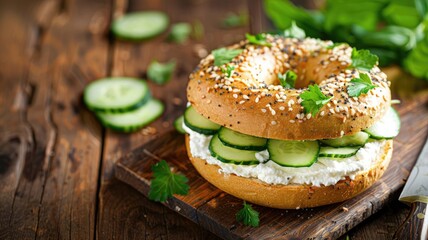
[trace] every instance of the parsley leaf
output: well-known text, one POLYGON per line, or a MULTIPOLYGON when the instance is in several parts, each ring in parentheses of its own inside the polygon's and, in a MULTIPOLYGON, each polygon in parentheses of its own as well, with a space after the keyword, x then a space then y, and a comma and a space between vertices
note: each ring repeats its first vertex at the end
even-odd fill
POLYGON ((373 54, 371 54, 369 50, 356 50, 356 48, 353 48, 351 58, 352 62, 351 66, 364 71, 370 71, 374 66, 378 60, 377 56, 373 54))
POLYGON ((300 28, 296 25, 295 21, 292 21, 290 28, 286 29, 285 29, 283 33, 284 37, 295 38, 302 39, 306 37, 306 34, 304 30, 300 28))
POLYGON ((326 49, 333 49, 338 46, 345 44, 347 43, 341 42, 335 42, 337 43, 333 43, 333 44, 326 47, 326 49))
POLYGON ((309 85, 307 90, 300 94, 300 98, 302 99, 301 105, 304 107, 305 113, 310 113, 314 116, 318 113, 321 108, 330 101, 332 97, 328 97, 323 94, 320 89, 318 85, 314 84, 316 85, 309 85))
POLYGON ((151 182, 149 194, 149 199, 154 201, 163 202, 170 198, 175 194, 183 195, 187 195, 190 187, 187 183, 188 179, 184 175, 180 174, 172 173, 169 166, 165 160, 162 160, 156 164, 152 166, 153 175, 154 177, 151 182))
POLYGON ((266 35, 264 34, 259 34, 253 35, 246 33, 246 38, 249 42, 251 44, 265 46, 269 46, 270 48, 271 44, 270 43, 266 41, 266 35))
POLYGON ((348 91, 348 95, 352 97, 357 97, 361 95, 363 93, 368 93, 368 91, 376 87, 373 85, 371 80, 368 74, 360 74, 360 78, 353 78, 351 81, 352 85, 349 85, 347 89, 348 91))
POLYGON ((226 68, 221 68, 222 73, 226 74, 226 75, 229 79, 232 75, 233 71, 235 68, 234 66, 228 65, 227 64, 226 68))
POLYGON ((152 61, 148 67, 147 72, 147 77, 152 81, 158 84, 164 84, 168 82, 170 80, 175 69, 176 64, 174 60, 173 60, 163 64, 156 61, 152 61))
POLYGON ((230 62, 230 61, 238 55, 244 50, 240 49, 233 49, 221 48, 219 49, 213 50, 212 53, 214 57, 214 65, 216 66, 220 66, 230 62))
POLYGON ((169 40, 178 43, 182 43, 186 41, 189 37, 192 31, 192 28, 190 24, 182 22, 183 23, 177 23, 172 25, 170 33, 168 37, 169 40))
POLYGON ((280 80, 280 84, 285 88, 287 89, 294 88, 295 86, 295 82, 297 78, 297 74, 293 71, 292 70, 288 70, 285 74, 278 73, 278 79, 280 80))
POLYGON ((244 200, 243 207, 236 215, 236 219, 238 222, 242 222, 245 225, 254 227, 258 227, 259 225, 259 213, 253 209, 251 205, 250 204, 246 204, 246 203, 244 200))

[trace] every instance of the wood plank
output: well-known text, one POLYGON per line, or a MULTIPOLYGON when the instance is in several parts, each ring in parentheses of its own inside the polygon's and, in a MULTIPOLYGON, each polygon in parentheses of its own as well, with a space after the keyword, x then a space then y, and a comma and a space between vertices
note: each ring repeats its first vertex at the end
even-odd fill
MULTIPOLYGON (((134 235, 145 236, 151 232, 151 237, 170 238, 188 238, 203 239, 212 238, 211 234, 184 218, 142 197, 134 191, 128 191, 121 182, 112 181, 112 168, 117 159, 134 148, 145 142, 158 138, 161 134, 173 129, 172 123, 185 107, 185 87, 189 74, 200 60, 194 52, 194 44, 201 44, 208 50, 215 48, 220 44, 227 44, 233 42, 248 30, 248 26, 231 30, 219 28, 220 20, 230 12, 238 12, 247 7, 244 0, 230 2, 231 1, 130 1, 126 3, 120 1, 116 4, 120 9, 114 11, 116 16, 122 14, 125 7, 128 12, 143 10, 161 10, 168 14, 172 23, 185 21, 191 23, 198 19, 204 26, 204 37, 200 40, 190 40, 182 45, 166 42, 167 33, 142 43, 130 43, 118 41, 114 41, 114 57, 111 74, 115 76, 122 76, 145 77, 145 72, 148 65, 153 59, 164 62, 174 58, 177 62, 177 67, 173 80, 164 86, 160 86, 149 83, 154 97, 161 99, 166 105, 166 111, 160 119, 149 126, 156 130, 156 134, 146 134, 148 129, 132 134, 121 134, 107 131, 104 147, 102 188, 100 194, 98 238, 104 239, 119 238, 124 232, 134 235), (131 218, 126 214, 133 209, 138 209, 146 213, 136 218, 131 218), (127 224, 128 220, 142 228, 135 228, 127 224), (121 220, 113 222, 109 220, 113 217, 121 220), (125 205, 122 196, 127 196, 125 205), (157 229, 150 229, 153 225, 157 225, 157 229), (108 208, 115 205, 115 209, 108 208)), ((194 201, 203 201, 194 198, 194 201)))
MULTIPOLYGON (((18 184, 15 190, 13 202, 5 204, 13 210, 9 220, 7 237, 16 239, 27 238, 76 239, 95 238, 95 215, 97 192, 98 173, 100 164, 101 148, 100 141, 101 129, 80 103, 82 88, 91 80, 105 75, 107 71, 108 41, 104 34, 110 11, 110 1, 105 0, 91 1, 46 1, 42 3, 40 8, 35 9, 40 19, 34 22, 39 34, 34 45, 35 53, 31 57, 24 87, 28 85, 33 89, 32 100, 23 113, 24 121, 30 128, 30 147, 23 161, 23 168, 17 174, 18 184)), ((20 2, 18 6, 24 6, 25 2, 20 2)))
MULTIPOLYGON (((241 207, 242 201, 225 193, 218 195, 202 205, 195 204, 191 199, 198 198, 204 199, 206 194, 199 191, 190 191, 189 196, 176 196, 164 204, 223 238, 231 239, 246 238, 250 239, 283 238, 320 238, 335 239, 340 237, 361 222, 380 210, 389 202, 397 197, 409 173, 428 134, 428 110, 425 106, 428 102, 428 84, 424 84, 421 90, 414 94, 413 99, 403 99, 403 103, 395 107, 401 115, 402 127, 399 135, 394 141, 394 153, 390 166, 382 178, 361 195, 344 202, 317 208, 293 210, 279 210, 256 206, 255 207, 260 213, 262 225, 258 228, 252 228, 236 223, 234 215, 241 207)), ((191 188, 203 189, 204 182, 194 168, 189 164, 182 137, 176 136, 174 132, 169 132, 156 139, 141 146, 122 158, 116 165, 116 176, 146 195, 148 193, 151 176, 150 166, 159 158, 166 159, 169 164, 188 177, 191 188), (176 149, 173 152, 167 149, 176 149)), ((408 79, 408 84, 413 84, 414 79, 408 79)))

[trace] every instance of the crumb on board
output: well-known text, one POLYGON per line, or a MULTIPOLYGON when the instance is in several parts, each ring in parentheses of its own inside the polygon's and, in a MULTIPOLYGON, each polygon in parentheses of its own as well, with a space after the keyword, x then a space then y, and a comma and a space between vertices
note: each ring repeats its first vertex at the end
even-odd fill
POLYGON ((141 134, 145 136, 152 135, 153 135, 157 133, 157 129, 154 127, 149 126, 144 128, 140 131, 141 134))
POLYGON ((343 212, 348 212, 350 210, 348 208, 344 207, 342 207, 343 212))

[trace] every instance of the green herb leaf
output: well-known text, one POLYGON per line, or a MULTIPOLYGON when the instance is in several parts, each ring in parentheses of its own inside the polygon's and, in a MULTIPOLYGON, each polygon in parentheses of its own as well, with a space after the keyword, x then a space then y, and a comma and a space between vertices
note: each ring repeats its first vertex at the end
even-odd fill
POLYGON ((214 57, 214 65, 217 66, 221 66, 229 62, 243 51, 242 49, 233 49, 221 48, 219 49, 213 50, 212 53, 214 57))
POLYGON ((234 27, 239 27, 244 26, 248 24, 248 13, 245 11, 241 11, 239 14, 231 13, 222 21, 222 26, 231 28, 234 27))
POLYGON ((352 84, 347 87, 348 93, 349 96, 354 97, 359 97, 362 93, 366 93, 365 94, 370 90, 376 87, 377 86, 373 85, 371 80, 368 74, 360 73, 360 78, 353 78, 351 81, 352 84))
POLYGON ((328 97, 323 94, 317 84, 313 85, 309 85, 307 90, 300 94, 300 98, 302 99, 301 105, 304 107, 305 113, 310 113, 314 116, 318 113, 321 108, 330 101, 332 97, 328 97))
POLYGON ((236 219, 238 222, 242 222, 245 225, 254 227, 258 227, 259 225, 259 213, 253 209, 251 205, 250 204, 246 204, 246 203, 244 200, 243 207, 236 215, 236 219))
POLYGON ((345 44, 347 43, 339 42, 338 43, 334 43, 331 45, 326 47, 326 49, 333 49, 338 46, 345 44))
POLYGON ((175 194, 183 195, 187 195, 190 187, 187 183, 188 179, 184 175, 180 174, 172 173, 169 166, 165 160, 162 160, 156 164, 152 166, 153 175, 154 177, 151 182, 149 194, 149 199, 154 201, 163 202, 170 198, 175 194))
POLYGON ((297 74, 293 71, 292 70, 288 70, 285 74, 278 73, 278 79, 280 80, 280 84, 285 88, 287 89, 294 88, 295 86, 295 82, 297 78, 297 74))
POLYGON ((183 23, 177 23, 172 25, 170 33, 168 37, 169 40, 178 43, 182 43, 186 41, 189 37, 192 31, 192 26, 188 23, 183 23))
POLYGON ((227 64, 226 68, 221 68, 222 73, 226 74, 226 77, 230 78, 232 75, 233 71, 235 68, 234 66, 228 65, 227 64))
POLYGON ((246 36, 246 38, 249 42, 251 44, 263 46, 269 46, 270 48, 271 44, 270 43, 266 41, 266 35, 264 34, 260 34, 252 35, 247 33, 246 36))
POLYGON ((158 84, 164 84, 168 82, 171 78, 175 68, 176 64, 174 60, 171 61, 163 64, 156 61, 152 61, 148 67, 147 72, 147 77, 152 81, 158 84))
POLYGON ((351 67, 353 67, 360 70, 366 71, 370 71, 375 65, 378 60, 377 56, 373 54, 371 54, 369 50, 356 50, 356 48, 353 48, 351 58, 352 62, 351 67))
POLYGON ((296 25, 295 21, 292 21, 291 26, 291 27, 285 30, 284 30, 283 34, 285 37, 294 38, 302 39, 306 37, 306 34, 304 30, 300 28, 296 25))

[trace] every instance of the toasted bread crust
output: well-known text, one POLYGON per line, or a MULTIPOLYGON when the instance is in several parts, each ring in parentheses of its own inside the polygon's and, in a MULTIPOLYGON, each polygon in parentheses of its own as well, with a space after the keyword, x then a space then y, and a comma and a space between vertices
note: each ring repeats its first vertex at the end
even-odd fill
POLYGON ((384 147, 382 156, 377 161, 368 171, 358 173, 353 180, 349 179, 343 180, 332 186, 321 186, 319 187, 307 185, 279 185, 268 184, 255 179, 242 177, 231 174, 227 175, 220 172, 218 166, 209 164, 204 160, 192 156, 189 143, 189 136, 186 135, 186 145, 189 157, 193 165, 196 169, 206 180, 220 189, 232 195, 250 202, 260 205, 274 208, 287 209, 314 207, 340 202, 351 198, 359 194, 367 189, 376 181, 381 178, 389 163, 391 158, 393 146, 392 140, 388 140, 384 147))

